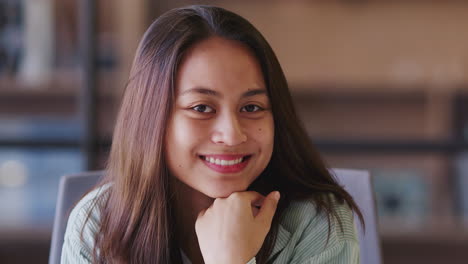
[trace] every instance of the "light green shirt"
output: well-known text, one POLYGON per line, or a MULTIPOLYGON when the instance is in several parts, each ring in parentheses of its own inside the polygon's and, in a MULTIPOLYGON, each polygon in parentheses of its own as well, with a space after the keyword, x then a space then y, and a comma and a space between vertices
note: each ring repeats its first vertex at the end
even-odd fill
MULTIPOLYGON (((336 220, 332 218, 331 232, 327 244, 328 226, 327 216, 323 213, 318 214, 314 205, 311 201, 294 202, 286 209, 280 222, 276 241, 269 259, 278 264, 290 263, 319 264, 323 263, 342 264, 359 263, 359 244, 356 233, 352 212, 346 205, 334 204, 334 208, 340 217, 343 225, 343 232, 336 220)), ((80 238, 80 233, 94 199, 100 194, 100 190, 94 190, 87 195, 75 206, 69 217, 63 245, 61 261, 62 264, 90 264, 94 243, 94 234, 98 231, 99 219, 99 210, 94 209, 83 231, 84 242, 80 238)), ((183 254, 184 264, 190 264, 190 260, 183 254)), ((255 264, 255 257, 247 263, 255 264)))

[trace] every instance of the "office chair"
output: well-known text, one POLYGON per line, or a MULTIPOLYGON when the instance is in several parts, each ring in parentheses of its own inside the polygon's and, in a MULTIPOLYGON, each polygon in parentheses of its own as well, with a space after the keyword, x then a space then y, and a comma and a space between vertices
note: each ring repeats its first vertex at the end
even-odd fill
POLYGON ((49 264, 60 264, 62 247, 64 240, 64 234, 65 234, 68 217, 73 207, 85 193, 93 187, 98 182, 104 171, 95 171, 93 172, 87 172, 76 174, 62 176, 60 180, 53 227, 49 260, 49 264))
POLYGON ((382 264, 380 242, 378 234, 375 200, 371 178, 369 172, 364 170, 338 169, 332 169, 331 172, 335 176, 338 181, 353 198, 360 209, 365 222, 365 231, 356 216, 354 217, 358 235, 360 247, 360 264, 382 264))
MULTIPOLYGON (((381 264, 381 258, 380 243, 377 231, 377 227, 375 201, 372 189, 370 174, 366 171, 360 170, 338 169, 332 169, 331 172, 351 195, 361 210, 364 218, 366 228, 365 232, 355 216, 361 252, 361 264, 381 264)), ((95 185, 103 173, 102 171, 96 171, 70 175, 66 175, 61 178, 60 182, 53 229, 49 260, 49 264, 59 264, 61 256, 62 247, 64 240, 64 235, 69 214, 72 208, 83 195, 87 191, 95 185)))

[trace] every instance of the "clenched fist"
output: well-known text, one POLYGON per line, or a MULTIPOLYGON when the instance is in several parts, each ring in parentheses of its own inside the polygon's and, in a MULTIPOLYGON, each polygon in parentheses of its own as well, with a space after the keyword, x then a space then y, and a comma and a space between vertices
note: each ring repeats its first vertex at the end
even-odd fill
POLYGON ((195 224, 195 228, 201 252, 204 260, 206 264, 218 263, 233 264, 245 264, 256 255, 262 246, 266 236, 270 229, 272 220, 275 213, 280 196, 278 192, 272 192, 265 197, 256 192, 250 191, 232 193, 228 198, 217 198, 210 207, 200 212, 195 224), (256 209, 255 205, 261 205, 260 209, 256 209))

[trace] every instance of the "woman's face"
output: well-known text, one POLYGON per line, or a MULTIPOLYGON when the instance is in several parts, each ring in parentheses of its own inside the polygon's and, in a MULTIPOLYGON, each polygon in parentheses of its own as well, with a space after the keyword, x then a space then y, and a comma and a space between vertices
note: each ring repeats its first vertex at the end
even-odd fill
POLYGON ((176 79, 176 101, 168 125, 166 139, 167 162, 171 173, 181 181, 196 190, 212 198, 225 197, 236 191, 244 191, 260 174, 266 167, 272 155, 274 135, 274 123, 268 96, 260 66, 254 56, 248 48, 239 42, 213 37, 196 44, 188 50, 179 67, 176 79))

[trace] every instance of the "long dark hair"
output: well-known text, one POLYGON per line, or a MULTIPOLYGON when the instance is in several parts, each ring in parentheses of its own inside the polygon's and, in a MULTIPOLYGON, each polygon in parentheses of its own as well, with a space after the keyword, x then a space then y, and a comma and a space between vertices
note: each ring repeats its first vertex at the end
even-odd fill
POLYGON ((94 263, 181 263, 179 247, 175 234, 170 175, 165 161, 164 142, 166 127, 175 99, 175 87, 174 82, 178 66, 186 50, 199 41, 215 36, 241 42, 252 50, 261 66, 271 105, 274 121, 275 137, 272 157, 267 167, 249 188, 265 194, 278 189, 282 196, 270 230, 261 249, 257 255, 257 263, 266 263, 275 242, 280 216, 292 201, 310 199, 314 202, 319 212, 325 212, 330 223, 332 216, 341 224, 339 217, 333 209, 329 194, 333 194, 338 203, 347 203, 363 222, 361 213, 351 196, 337 183, 312 145, 295 111, 285 76, 273 51, 262 35, 245 19, 224 9, 210 6, 190 6, 169 11, 153 22, 144 35, 139 45, 126 88, 117 120, 105 178, 102 184, 113 182, 96 203, 101 215, 99 231, 95 235, 94 263))

